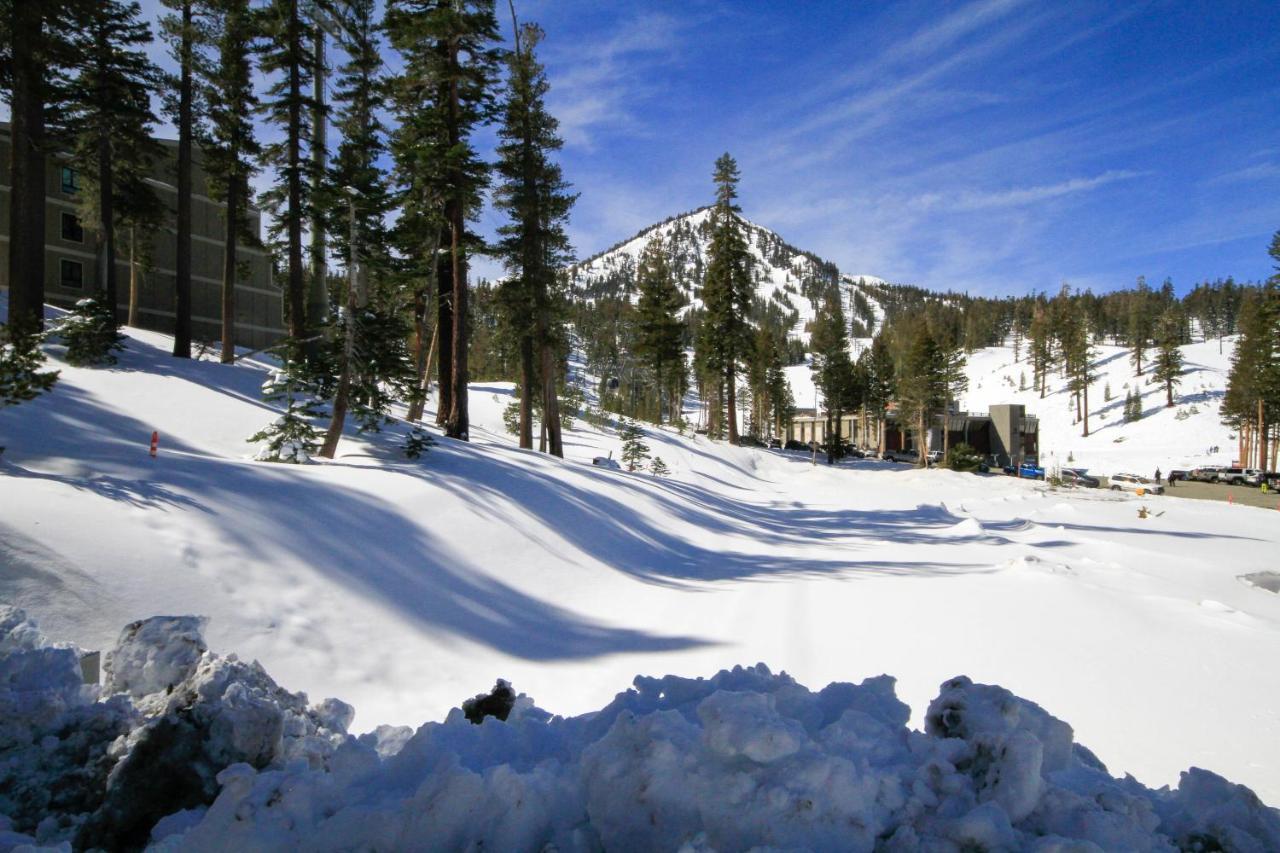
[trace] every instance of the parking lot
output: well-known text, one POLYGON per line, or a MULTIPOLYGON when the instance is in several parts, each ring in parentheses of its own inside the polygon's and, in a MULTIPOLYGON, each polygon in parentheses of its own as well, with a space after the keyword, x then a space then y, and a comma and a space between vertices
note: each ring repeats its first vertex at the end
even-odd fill
MULTIPOLYGON (((1189 498, 1223 501, 1231 500, 1235 503, 1275 510, 1280 503, 1280 493, 1272 491, 1263 493, 1258 487, 1244 486, 1232 486, 1223 484, 1188 481, 1180 481, 1170 486, 1166 483, 1165 495, 1189 498)), ((1107 488, 1107 481, 1103 479, 1103 488, 1107 488)))

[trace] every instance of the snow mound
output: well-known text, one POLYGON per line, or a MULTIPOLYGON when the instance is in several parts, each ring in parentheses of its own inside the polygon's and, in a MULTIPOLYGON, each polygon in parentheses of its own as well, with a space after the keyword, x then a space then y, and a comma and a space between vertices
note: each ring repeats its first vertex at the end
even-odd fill
POLYGON ((353 709, 334 699, 308 708, 305 696, 284 691, 258 666, 207 652, 193 617, 160 617, 128 626, 111 658, 110 697, 80 683, 75 651, 50 647, 19 611, 4 609, 0 622, 0 850, 31 843, 172 850, 359 849, 688 849, 929 850, 962 849, 1077 850, 1280 849, 1280 813, 1263 805, 1251 791, 1203 770, 1188 770, 1177 789, 1149 790, 1130 777, 1115 780, 1060 719, 1002 688, 952 678, 929 708, 923 733, 906 728, 911 710, 895 696, 895 679, 884 675, 813 691, 762 665, 721 671, 710 679, 640 677, 601 711, 570 718, 553 716, 498 681, 507 720, 455 710, 441 723, 426 723, 412 735, 390 728, 357 738, 346 733, 353 709))

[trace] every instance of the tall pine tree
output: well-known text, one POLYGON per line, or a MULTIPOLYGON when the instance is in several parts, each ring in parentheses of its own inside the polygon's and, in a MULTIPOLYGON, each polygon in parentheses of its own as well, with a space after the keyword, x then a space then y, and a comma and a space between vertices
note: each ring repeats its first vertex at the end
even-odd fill
POLYGON ((701 328, 702 338, 700 342, 708 369, 717 375, 717 381, 723 389, 729 440, 735 444, 739 438, 736 411, 736 378, 738 366, 750 350, 752 342, 749 313, 754 292, 750 258, 736 202, 739 174, 737 162, 726 152, 716 160, 713 178, 716 188, 716 201, 712 211, 712 237, 708 250, 708 260, 702 287, 702 298, 705 311, 701 328))
POLYGON ((75 128, 74 160, 86 176, 84 197, 93 201, 81 206, 82 219, 92 222, 99 239, 95 284, 114 320, 118 315, 119 299, 116 264, 117 201, 123 201, 126 206, 155 207, 154 194, 145 180, 159 147, 151 140, 154 121, 149 99, 160 75, 144 51, 151 38, 149 27, 142 21, 140 4, 121 0, 100 0, 87 9, 77 41, 83 55, 81 70, 72 88, 69 124, 75 128), (131 193, 149 197, 149 201, 126 197, 131 193))
POLYGON ((497 206, 508 214, 509 221, 500 227, 498 250, 510 275, 504 286, 511 324, 520 341, 522 404, 520 414, 521 447, 531 446, 531 406, 535 385, 540 389, 542 421, 549 453, 563 457, 557 388, 560 372, 558 352, 563 339, 561 298, 557 292, 558 268, 573 260, 564 227, 575 198, 552 156, 562 147, 557 120, 547 111, 545 101, 550 86, 535 53, 544 32, 534 24, 516 25, 515 48, 507 57, 508 72, 506 92, 501 108, 497 171, 501 178, 496 195, 497 206))
MULTIPOLYGON (((638 290, 636 354, 654 375, 660 398, 665 397, 672 422, 678 417, 686 367, 683 349, 683 323, 678 315, 686 302, 675 281, 661 236, 654 236, 641 254, 636 276, 638 290)), ((660 406, 659 424, 664 407, 660 406)))

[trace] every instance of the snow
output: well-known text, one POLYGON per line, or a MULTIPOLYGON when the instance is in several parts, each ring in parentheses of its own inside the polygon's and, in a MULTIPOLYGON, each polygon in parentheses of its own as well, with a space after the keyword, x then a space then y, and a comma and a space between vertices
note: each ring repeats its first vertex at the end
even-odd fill
POLYGON ((1013 347, 984 348, 969 356, 966 370, 970 387, 960 402, 960 409, 986 412, 991 404, 1014 403, 1026 405, 1026 412, 1039 418, 1041 458, 1043 464, 1084 468, 1094 475, 1129 473, 1150 477, 1158 467, 1162 472, 1211 465, 1230 465, 1239 451, 1235 436, 1221 421, 1220 410, 1236 340, 1236 336, 1182 346, 1184 372, 1174 394, 1175 408, 1167 408, 1164 384, 1153 384, 1149 364, 1144 363, 1144 376, 1137 377, 1127 348, 1098 344, 1095 368, 1099 379, 1090 386, 1090 436, 1082 438, 1083 424, 1075 423, 1075 408, 1065 380, 1057 372, 1050 371, 1046 398, 1040 398, 1038 389, 1033 389, 1032 371, 1023 346, 1020 361, 1015 361, 1013 347), (1130 424, 1123 421, 1124 400, 1131 389, 1140 392, 1144 417, 1130 424), (1109 385, 1112 400, 1104 400, 1109 385))
MULTIPOLYGON (((18 815, 0 817, 0 843, 7 849, 31 842, 111 847, 149 840, 156 851, 407 849, 714 849, 906 850, 955 848, 1171 850, 1216 841, 1233 850, 1267 850, 1280 845, 1280 811, 1267 808, 1250 791, 1200 769, 1183 774, 1176 790, 1154 790, 1111 776, 1064 722, 1004 689, 958 677, 945 683, 927 711, 924 732, 908 729, 909 710, 895 695, 893 678, 881 676, 813 691, 763 665, 721 671, 709 679, 641 678, 597 712, 569 718, 550 715, 500 680, 494 692, 507 694, 505 719, 470 720, 456 709, 441 723, 425 723, 392 752, 345 733, 351 709, 335 699, 307 708, 304 696, 283 691, 261 668, 208 652, 198 633, 199 619, 159 617, 126 627, 111 659, 173 660, 175 649, 201 648, 196 661, 179 652, 186 675, 153 694, 118 694, 99 702, 88 687, 55 719, 9 713, 18 740, 55 753, 74 723, 93 711, 117 724, 89 736, 107 774, 86 778, 50 762, 26 761, 19 781, 61 791, 38 824, 11 784, 0 805, 18 815)), ((66 672, 24 639, 0 660, 52 676, 21 684, 0 679, 0 704, 22 694, 65 694, 66 672)), ((8 610, 10 628, 29 625, 22 615, 8 610)))
MULTIPOLYGON (((345 436, 335 460, 305 467, 254 463, 246 438, 279 415, 257 396, 270 365, 175 361, 164 336, 129 329, 128 348, 112 369, 71 368, 50 348, 62 377, 52 393, 0 413, 0 600, 25 608, 47 634, 86 649, 112 650, 123 626, 161 614, 204 616, 202 662, 214 654, 256 660, 288 689, 343 699, 356 709, 347 730, 366 733, 352 764, 376 763, 425 720, 447 720, 451 710, 501 677, 565 720, 603 708, 638 672, 696 678, 758 660, 808 686, 863 681, 891 672, 913 730, 923 730, 938 686, 963 673, 977 683, 1001 685, 1063 719, 1103 763, 1153 788, 1176 784, 1190 765, 1251 787, 1265 802, 1280 803, 1280 684, 1269 678, 1280 620, 1280 596, 1238 577, 1275 570, 1280 534, 1273 511, 1169 497, 1156 498, 1164 515, 1138 518, 1144 499, 1107 493, 1059 491, 1009 478, 909 470, 864 459, 828 469, 799 454, 731 447, 649 426, 647 441, 672 471, 666 479, 595 468, 590 459, 621 452, 617 434, 579 424, 566 435, 566 461, 518 450, 501 424, 511 385, 480 382, 471 387, 472 443, 443 441, 416 462, 399 455, 400 426, 379 437, 345 436), (160 432, 160 455, 147 456, 152 429, 160 432)), ((820 740, 808 717, 758 700, 701 702, 671 718, 660 708, 633 722, 654 733, 653 758, 679 753, 690 736, 708 760, 751 768, 747 803, 780 765, 796 770, 820 740), (738 738, 756 724, 761 738, 738 738)), ((513 805, 524 785, 539 802, 563 802, 562 773, 534 780, 496 769, 520 748, 515 774, 533 775, 543 755, 520 735, 485 740, 488 765, 443 762, 427 791, 441 810, 479 795, 475 821, 513 805)), ((282 701, 245 663, 235 665, 247 692, 198 668, 181 683, 226 703, 256 735, 237 747, 248 754, 274 724, 263 703, 282 701)), ((1016 817, 1032 798, 1020 785, 948 816, 946 832, 1001 839, 1026 830, 1016 817)), ((152 659, 125 652, 129 684, 170 684, 188 665, 176 651, 152 659)), ((1111 450, 1116 429, 1070 447, 1081 466, 1142 465, 1111 450)), ((55 716, 83 698, 71 681, 75 652, 41 651, 66 681, 41 712, 55 716)), ((220 795, 266 808, 269 773, 234 771, 220 795)), ((1031 779, 1036 750, 1019 734, 992 729, 1005 743, 1012 778, 1031 779)), ((335 732, 344 712, 296 703, 280 726, 299 716, 335 732)), ((1165 433, 1199 422, 1159 412, 1128 428, 1165 433)), ((142 698, 94 720, 107 729, 153 709, 142 698)), ((1044 766, 1057 741, 1048 729, 1032 727, 1044 766)), ((735 845, 701 822, 704 848, 735 845)), ((1036 802, 1065 797, 1051 778, 1036 802)), ((415 778, 406 770, 397 784, 412 797, 415 778)))

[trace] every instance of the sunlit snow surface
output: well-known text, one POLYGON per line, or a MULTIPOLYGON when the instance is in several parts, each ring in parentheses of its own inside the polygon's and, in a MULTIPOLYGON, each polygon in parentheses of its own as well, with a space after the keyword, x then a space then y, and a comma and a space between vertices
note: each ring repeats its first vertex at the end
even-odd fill
MULTIPOLYGON (((353 731, 443 719, 458 703, 504 677, 551 712, 576 716, 604 706, 639 673, 697 677, 758 660, 812 688, 891 673, 918 729, 941 684, 959 674, 1007 688, 1065 720, 1113 773, 1132 773, 1146 786, 1177 784, 1179 771, 1198 766, 1254 788, 1266 802, 1280 802, 1280 681, 1270 677, 1280 634, 1280 596, 1237 577, 1277 569, 1280 512, 1188 500, 1050 491, 1040 484, 858 462, 830 469, 799 455, 736 448, 650 428, 649 444, 673 472, 665 479, 594 468, 589 459, 621 449, 615 432, 578 426, 567 434, 564 462, 517 450, 500 423, 511 385, 480 382, 471 388, 472 442, 443 441, 416 463, 398 454, 399 428, 372 438, 345 437, 335 462, 306 466, 256 464, 245 438, 277 415, 258 399, 266 366, 174 361, 165 337, 134 331, 118 366, 103 371, 67 367, 55 392, 0 414, 0 599, 25 608, 49 635, 91 649, 110 649, 124 624, 161 613, 207 616, 204 635, 211 651, 259 660, 279 683, 314 697, 337 696, 356 707, 353 731), (152 430, 160 432, 159 458, 146 455, 152 430), (1144 502, 1162 514, 1138 518, 1144 502)), ((1170 417, 1149 427, 1166 439, 1187 422, 1170 417)), ((1196 433, 1177 458, 1193 461, 1205 439, 1196 433)))

